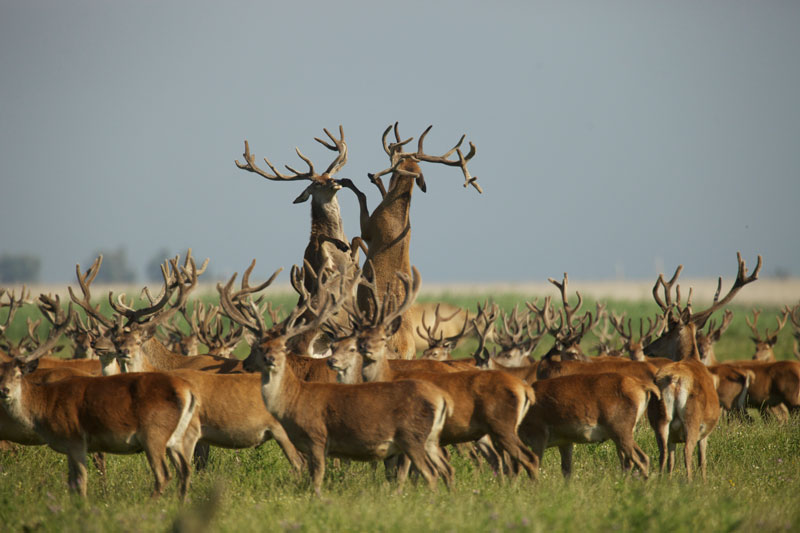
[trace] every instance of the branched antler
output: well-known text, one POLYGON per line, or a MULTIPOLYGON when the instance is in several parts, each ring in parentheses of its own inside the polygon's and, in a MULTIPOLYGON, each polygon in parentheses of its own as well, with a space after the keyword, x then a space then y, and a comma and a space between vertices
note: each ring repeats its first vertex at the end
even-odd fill
POLYGON ((307 172, 301 172, 288 165, 284 166, 292 173, 287 175, 279 172, 268 159, 264 158, 265 162, 272 172, 272 174, 260 168, 255 162, 255 157, 250 153, 249 142, 245 140, 245 151, 243 155, 246 163, 240 163, 237 159, 235 163, 238 168, 255 173, 267 179, 278 181, 288 181, 309 180, 321 182, 327 181, 347 163, 348 153, 341 124, 339 129, 340 139, 335 138, 326 128, 324 131, 333 144, 316 137, 315 140, 330 150, 339 152, 338 154, 322 174, 317 174, 310 159, 304 155, 298 148, 295 149, 298 156, 307 164, 308 168, 307 172))
POLYGON ((462 152, 461 145, 467 136, 463 135, 454 147, 441 156, 434 156, 425 153, 423 148, 424 140, 428 133, 432 129, 432 125, 428 126, 420 136, 416 152, 403 152, 402 148, 413 140, 413 136, 402 141, 399 135, 398 122, 387 127, 382 136, 382 143, 385 151, 390 158, 390 166, 382 171, 369 175, 370 179, 377 185, 381 176, 392 173, 417 178, 419 174, 399 168, 402 162, 409 159, 417 162, 422 161, 460 167, 465 178, 464 187, 472 186, 481 194, 482 190, 477 181, 477 177, 471 176, 466 164, 476 155, 476 149, 474 144, 470 142, 470 149, 466 156, 462 152), (395 142, 387 143, 387 136, 394 128, 395 142), (458 156, 455 160, 450 158, 454 153, 458 156))

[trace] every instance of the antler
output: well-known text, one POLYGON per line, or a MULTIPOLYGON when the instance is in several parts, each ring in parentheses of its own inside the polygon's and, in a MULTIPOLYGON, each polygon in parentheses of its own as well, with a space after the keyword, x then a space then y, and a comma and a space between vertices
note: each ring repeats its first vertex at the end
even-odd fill
POLYGON ((748 276, 746 266, 740 252, 737 252, 738 270, 737 277, 728 293, 720 301, 722 278, 719 276, 717 289, 711 306, 703 311, 695 313, 691 312, 691 288, 687 299, 687 303, 683 310, 680 309, 680 286, 676 286, 676 299, 674 303, 671 297, 672 289, 683 267, 679 265, 669 282, 665 282, 661 273, 653 288, 653 297, 666 315, 673 309, 683 313, 688 310, 691 321, 696 325, 698 329, 704 327, 709 317, 715 312, 729 303, 742 287, 758 279, 758 274, 762 266, 762 256, 758 255, 757 264, 752 274, 748 276), (666 301, 661 299, 658 293, 658 287, 662 287, 666 301))
POLYGON ((638 341, 633 341, 632 319, 628 317, 627 324, 627 331, 625 330, 624 313, 619 316, 612 312, 610 318, 610 320, 615 329, 620 335, 628 343, 638 342, 644 344, 648 343, 647 339, 652 336, 654 332, 658 330, 662 324, 660 315, 656 317, 654 321, 652 317, 647 317, 648 325, 648 329, 644 331, 644 318, 639 318, 639 336, 638 341))
POLYGON ((308 261, 304 261, 303 269, 293 265, 291 273, 291 284, 301 297, 298 303, 287 318, 282 324, 281 329, 282 334, 288 338, 293 337, 310 330, 318 328, 333 314, 341 307, 346 295, 352 293, 352 284, 357 283, 360 276, 359 269, 354 273, 347 273, 343 264, 341 272, 335 272, 324 268, 318 273, 314 271, 308 261), (313 294, 305 288, 305 275, 313 276, 313 294), (306 317, 301 323, 298 319, 306 317))
POLYGON ((783 312, 783 318, 775 317, 778 325, 775 331, 770 335, 769 328, 765 329, 764 338, 761 338, 757 325, 761 311, 754 308, 752 309, 753 317, 752 323, 746 315, 745 320, 753 333, 755 342, 765 342, 772 337, 776 337, 786 324, 787 321, 792 312, 786 307, 783 312))
POLYGON ((473 357, 477 363, 487 364, 489 357, 488 351, 486 347, 487 338, 494 327, 499 314, 499 306, 496 304, 489 305, 487 300, 483 306, 477 303, 477 314, 472 322, 479 339, 479 343, 473 355, 473 357))
POLYGON ((209 352, 217 353, 228 348, 235 348, 241 338, 243 331, 243 326, 239 325, 236 328, 232 320, 226 332, 222 317, 219 312, 221 307, 210 305, 206 306, 200 302, 195 302, 192 314, 192 327, 199 340, 209 348, 209 352))
POLYGON ((614 335, 616 328, 612 325, 610 317, 605 305, 601 306, 598 301, 598 321, 592 329, 592 333, 597 337, 598 341, 596 347, 598 351, 598 354, 607 353, 611 353, 617 349, 612 347, 616 338, 614 335), (602 328, 598 327, 600 324, 600 319, 602 319, 602 328))
POLYGON ((75 294, 71 286, 67 288, 72 301, 82 308, 91 317, 107 329, 114 327, 114 321, 110 318, 105 316, 101 313, 99 304, 93 307, 91 301, 90 286, 96 277, 103 260, 103 256, 101 253, 83 275, 81 272, 80 265, 76 263, 76 272, 79 284, 83 294, 83 298, 79 299, 75 294))
POLYGON ((31 303, 30 298, 30 289, 26 293, 26 288, 23 284, 19 298, 17 298, 14 291, 8 292, 6 289, 0 288, 0 309, 4 308, 8 308, 8 312, 4 323, 0 324, 0 336, 5 340, 7 329, 12 323, 15 315, 17 311, 22 305, 31 303), (3 296, 8 295, 8 302, 2 302, 3 296))
POLYGON ((398 129, 398 124, 397 122, 387 127, 382 136, 382 141, 385 152, 389 155, 391 164, 388 168, 374 174, 369 175, 372 182, 377 182, 381 176, 395 172, 401 175, 418 178, 418 174, 398 168, 401 163, 406 160, 422 161, 460 167, 465 178, 464 187, 473 186, 481 194, 482 190, 477 181, 477 177, 472 177, 467 167, 468 161, 472 159, 476 153, 476 147, 471 141, 469 153, 465 157, 460 148, 466 136, 464 134, 454 147, 441 156, 434 156, 424 153, 423 145, 425 137, 432 128, 432 125, 428 126, 420 136, 416 152, 403 152, 401 148, 413 140, 413 137, 401 141, 398 129), (392 143, 387 143, 387 136, 393 127, 396 141, 392 143), (450 159, 453 153, 457 153, 457 159, 450 159))
POLYGON ((158 297, 154 298, 146 286, 143 291, 151 305, 136 310, 126 302, 125 294, 119 294, 115 302, 113 293, 109 292, 109 303, 116 313, 127 318, 126 325, 139 324, 159 324, 165 322, 179 310, 185 307, 190 292, 196 287, 199 275, 206 271, 208 259, 198 269, 193 258, 191 248, 189 248, 183 267, 178 266, 178 255, 162 264, 161 268, 164 284, 158 297), (166 311, 161 312, 171 298, 176 288, 178 292, 178 296, 174 304, 166 311))
POLYGON ((296 147, 296 154, 308 165, 308 171, 301 173, 288 165, 284 166, 293 174, 287 175, 278 172, 267 158, 263 159, 271 170, 272 174, 256 166, 255 159, 249 148, 249 142, 245 140, 244 164, 236 160, 237 167, 257 174, 267 179, 278 181, 295 181, 300 180, 327 181, 347 163, 348 152, 341 124, 339 127, 340 139, 335 138, 327 129, 323 130, 334 144, 330 144, 326 141, 316 137, 315 140, 330 150, 339 152, 338 154, 322 174, 317 174, 314 169, 313 163, 296 147))
POLYGON ((429 347, 443 346, 455 342, 465 334, 468 324, 470 321, 468 315, 465 318, 464 325, 459 333, 450 337, 444 338, 444 332, 439 330, 440 323, 450 321, 459 314, 460 310, 456 310, 453 314, 448 317, 442 317, 439 313, 441 304, 437 304, 435 308, 434 324, 430 327, 426 324, 425 313, 423 311, 422 320, 422 330, 419 325, 416 330, 420 337, 428 343, 429 347))
POLYGON ((721 336, 724 332, 730 325, 732 321, 733 317, 733 312, 729 310, 725 310, 721 323, 719 328, 716 327, 716 321, 712 319, 708 323, 708 330, 706 335, 709 337, 715 336, 717 337, 721 336))
POLYGON ((540 310, 534 306, 528 306, 539 314, 552 335, 565 347, 579 342, 586 331, 596 325, 603 308, 602 304, 598 304, 598 315, 593 319, 591 311, 587 311, 582 317, 575 319, 576 314, 582 306, 583 301, 580 291, 575 291, 578 299, 575 306, 569 306, 567 294, 568 275, 565 271, 562 283, 550 277, 548 281, 555 285, 561 293, 562 307, 559 311, 560 323, 557 327, 553 322, 554 311, 548 311, 549 299, 545 299, 545 310, 540 310))
POLYGON ((220 305, 230 318, 254 334, 257 339, 263 339, 268 329, 262 312, 258 307, 258 303, 252 301, 251 295, 270 285, 283 269, 277 269, 267 281, 255 287, 249 286, 249 276, 255 266, 255 258, 242 277, 241 289, 234 293, 233 286, 238 273, 234 273, 226 285, 217 282, 217 289, 220 295, 220 305))
MULTIPOLYGON (((537 312, 529 313, 526 316, 518 315, 518 308, 516 305, 510 314, 500 311, 500 316, 502 320, 502 329, 495 332, 495 341, 501 346, 503 350, 509 350, 518 347, 526 351, 532 351, 536 346, 546 332, 541 319, 537 312), (534 325, 536 329, 534 332, 534 325)), ((533 303, 526 303, 531 311, 535 308, 535 299, 533 303)))
POLYGON ((28 362, 37 359, 50 352, 69 326, 73 316, 72 302, 70 303, 66 312, 61 306, 60 297, 42 294, 39 298, 40 302, 38 306, 45 318, 50 322, 51 326, 47 339, 40 342, 34 331, 38 328, 40 321, 32 322, 28 321, 28 331, 30 340, 35 348, 20 358, 23 362, 28 362))

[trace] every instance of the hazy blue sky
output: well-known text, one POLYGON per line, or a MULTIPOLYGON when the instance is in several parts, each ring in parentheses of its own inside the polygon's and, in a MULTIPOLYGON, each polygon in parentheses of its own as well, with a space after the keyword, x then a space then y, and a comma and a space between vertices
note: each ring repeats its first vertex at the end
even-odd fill
MULTIPOLYGON (((386 125, 399 120, 402 136, 417 136, 429 124, 435 125, 425 144, 429 152, 446 151, 463 132, 479 149, 469 167, 486 192, 462 189, 463 177, 454 169, 426 166, 427 194, 415 192, 412 208, 412 260, 427 281, 540 280, 568 271, 572 279, 649 278, 684 262, 684 277, 735 275, 737 249, 752 267, 759 252, 765 257, 764 274, 784 270, 800 276, 800 247, 797 242, 800 189, 800 2, 698 1, 660 2, 269 2, 0 0, 0 252, 41 255, 44 280, 73 281, 75 262, 85 263, 96 249, 125 247, 137 271, 163 246, 175 252, 190 246, 220 274, 241 270, 257 257, 259 276, 301 261, 309 230, 309 204, 291 204, 305 184, 269 182, 234 167, 247 138, 255 155, 303 167, 293 151, 296 145, 324 169, 331 156, 312 139, 343 124, 351 158, 339 176, 353 178, 377 206, 378 194, 365 175, 388 166, 379 138, 386 125)), ((357 204, 345 190, 339 194, 348 238, 358 233, 357 204)))

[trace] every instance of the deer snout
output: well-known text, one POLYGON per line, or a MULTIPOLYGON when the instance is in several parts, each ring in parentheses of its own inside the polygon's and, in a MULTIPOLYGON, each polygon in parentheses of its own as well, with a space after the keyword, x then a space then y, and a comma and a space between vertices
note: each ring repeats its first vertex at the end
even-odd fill
POLYGON ((10 391, 9 387, 0 387, 0 399, 5 400, 6 398, 7 400, 10 395, 10 391))

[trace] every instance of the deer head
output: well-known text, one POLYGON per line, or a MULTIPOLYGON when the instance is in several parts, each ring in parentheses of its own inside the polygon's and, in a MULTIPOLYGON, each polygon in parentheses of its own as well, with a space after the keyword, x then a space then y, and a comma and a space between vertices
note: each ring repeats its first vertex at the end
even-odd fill
POLYGON ((441 323, 450 321, 461 312, 457 310, 451 315, 446 317, 440 316, 440 304, 437 304, 434 311, 434 319, 432 325, 428 326, 425 313, 423 310, 421 327, 417 326, 417 333, 428 343, 428 347, 423 353, 421 358, 443 361, 451 359, 451 353, 459 341, 466 333, 470 324, 469 316, 465 312, 465 318, 464 323, 461 329, 456 335, 445 337, 444 332, 439 330, 441 323))
POLYGON ((761 310, 752 309, 753 317, 752 323, 748 317, 744 319, 753 333, 752 340, 754 341, 756 349, 752 359, 766 361, 776 361, 773 349, 778 340, 778 335, 786 324, 790 313, 785 309, 781 317, 775 317, 778 325, 774 332, 771 333, 767 327, 764 332, 763 338, 758 329, 758 321, 761 310))
POLYGON ((604 306, 598 302, 594 319, 590 310, 578 317, 575 316, 582 306, 583 300, 580 292, 576 291, 577 302, 573 307, 569 303, 567 294, 568 276, 565 271, 562 283, 550 277, 548 281, 557 287, 561 294, 562 306, 558 313, 559 322, 556 322, 556 313, 551 303, 551 298, 547 297, 542 308, 538 308, 535 301, 527 306, 540 317, 544 325, 555 340, 553 347, 542 357, 545 359, 576 360, 589 361, 580 346, 580 342, 586 332, 596 326, 604 306))
POLYGON ((387 357, 388 344, 389 340, 398 330, 403 318, 403 314, 413 303, 419 290, 421 282, 420 276, 416 267, 412 267, 412 276, 399 272, 395 273, 403 288, 401 298, 397 298, 392 294, 384 292, 383 297, 380 296, 374 280, 362 280, 361 285, 367 288, 371 296, 371 304, 366 311, 356 306, 348 310, 351 314, 358 333, 358 350, 364 358, 365 366, 387 357))
POLYGON ((639 334, 638 338, 634 339, 632 324, 630 317, 627 322, 627 331, 625 328, 624 313, 621 317, 612 312, 610 320, 612 324, 623 340, 623 349, 627 351, 631 359, 641 361, 645 360, 644 346, 649 345, 654 335, 659 335, 663 327, 663 323, 662 316, 657 316, 654 320, 648 316, 648 327, 646 331, 644 328, 644 318, 640 318, 639 330, 639 334))
POLYGON ((515 367, 526 366, 530 364, 529 357, 540 341, 547 332, 543 326, 540 317, 535 313, 529 312, 525 314, 520 313, 516 305, 510 314, 500 310, 500 327, 494 329, 494 339, 499 348, 492 356, 497 362, 506 367, 515 367))
POLYGON ((243 363, 245 370, 252 372, 268 367, 283 368, 282 362, 270 357, 284 358, 288 352, 287 343, 289 339, 312 329, 317 329, 341 306, 342 295, 348 291, 348 280, 342 273, 325 270, 316 274, 307 262, 303 269, 293 265, 291 272, 292 286, 300 294, 300 301, 285 320, 278 322, 276 313, 271 312, 272 326, 268 328, 259 304, 261 299, 254 301, 252 297, 254 293, 261 291, 272 283, 282 269, 277 270, 267 281, 255 287, 249 286, 249 277, 255 265, 254 259, 242 278, 241 290, 234 292, 232 287, 238 274, 234 274, 226 285, 218 284, 217 289, 220 294, 220 304, 230 318, 248 330, 254 339, 250 353, 243 363), (304 278, 307 274, 313 276, 313 292, 306 290, 304 278))
MULTIPOLYGON (((720 300, 722 277, 718 281, 718 286, 711 306, 702 311, 694 312, 691 305, 692 290, 689 291, 685 307, 681 309, 680 304, 681 297, 680 286, 675 284, 683 266, 679 265, 670 281, 665 281, 664 275, 660 274, 653 288, 653 297, 663 312, 668 328, 660 337, 645 347, 644 351, 647 356, 665 357, 675 360, 694 357, 693 353, 696 349, 696 330, 703 328, 712 314, 729 303, 742 287, 756 280, 762 265, 762 259, 759 254, 756 267, 751 275, 747 276, 747 269, 740 253, 737 252, 738 270, 737 277, 728 293, 720 300), (672 295, 674 287, 676 296, 674 302, 672 295), (662 289, 663 297, 658 292, 662 289)), ((699 351, 696 359, 700 358, 699 351)))
POLYGON ((720 326, 716 327, 716 321, 712 319, 708 321, 708 326, 707 331, 697 330, 696 339, 702 362, 708 366, 716 364, 717 360, 715 355, 714 344, 720 340, 721 336, 728 328, 733 318, 733 313, 729 310, 725 310, 720 326))

